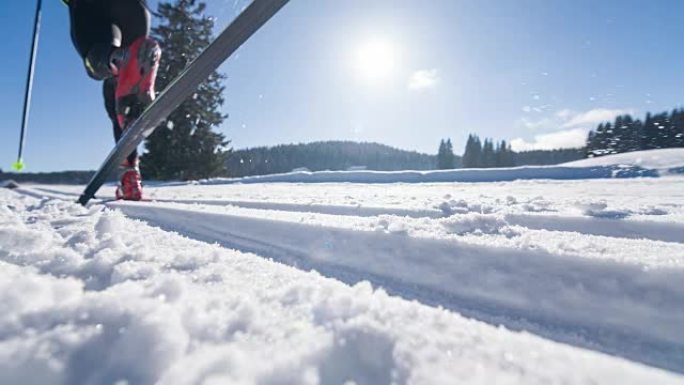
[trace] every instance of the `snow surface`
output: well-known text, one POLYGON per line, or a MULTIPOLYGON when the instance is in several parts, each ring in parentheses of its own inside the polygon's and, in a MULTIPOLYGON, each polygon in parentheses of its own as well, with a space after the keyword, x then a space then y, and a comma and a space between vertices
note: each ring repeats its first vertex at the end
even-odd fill
POLYGON ((528 166, 508 168, 441 170, 437 171, 319 171, 315 172, 303 171, 296 171, 288 173, 228 179, 222 178, 203 181, 202 184, 259 183, 374 183, 426 183, 449 182, 501 182, 505 181, 549 179, 554 180, 571 180, 617 178, 655 177, 667 174, 684 174, 684 147, 674 149, 661 149, 614 155, 591 159, 587 159, 554 166, 528 166))
MULTIPOLYGON (((23 186, 15 190, 0 189, 0 383, 95 384, 524 384, 684 384, 684 181, 681 176, 664 178, 556 180, 475 183, 357 184, 353 183, 173 184, 145 187, 150 203, 96 202, 87 209, 73 203, 83 186, 23 186)), ((107 198, 113 188, 106 187, 101 198, 107 198)))
POLYGON ((432 384, 473 383, 579 384, 620 382, 625 384, 682 383, 682 376, 611 356, 550 341, 528 333, 515 332, 464 317, 456 313, 393 297, 363 281, 352 287, 312 272, 305 272, 252 255, 192 240, 147 225, 98 205, 87 209, 61 200, 32 198, 0 189, 0 384, 383 384, 398 383, 432 384))
POLYGON ((641 151, 626 153, 580 160, 567 163, 563 165, 575 167, 593 167, 623 165, 636 166, 648 169, 665 170, 680 168, 684 167, 684 148, 671 148, 669 149, 664 149, 641 151))
POLYGON ((563 180, 619 178, 657 177, 661 174, 656 170, 646 169, 636 166, 618 166, 610 165, 606 166, 576 167, 572 166, 529 166, 509 168, 474 169, 462 169, 431 171, 324 171, 308 172, 304 171, 229 179, 223 178, 202 181, 201 184, 224 184, 239 183, 243 184, 262 183, 390 183, 427 183, 450 182, 498 182, 520 180, 546 179, 563 180))

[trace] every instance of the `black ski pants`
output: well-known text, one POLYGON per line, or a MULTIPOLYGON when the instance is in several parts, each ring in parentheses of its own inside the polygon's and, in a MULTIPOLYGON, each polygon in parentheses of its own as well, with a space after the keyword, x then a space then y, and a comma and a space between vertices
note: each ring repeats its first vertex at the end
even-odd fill
MULTIPOLYGON (((72 42, 85 63, 86 59, 96 61, 100 60, 109 62, 109 56, 114 48, 128 46, 139 38, 149 34, 150 24, 150 15, 143 0, 71 0, 69 5, 72 42)), ((117 142, 122 135, 123 130, 118 123, 116 115, 115 100, 116 78, 110 76, 103 80, 103 92, 106 111, 113 125, 114 137, 117 142)), ((92 73, 93 65, 86 65, 86 70, 90 76, 99 80, 103 77, 92 73)), ((136 164, 137 154, 135 150, 128 158, 129 164, 136 164)))

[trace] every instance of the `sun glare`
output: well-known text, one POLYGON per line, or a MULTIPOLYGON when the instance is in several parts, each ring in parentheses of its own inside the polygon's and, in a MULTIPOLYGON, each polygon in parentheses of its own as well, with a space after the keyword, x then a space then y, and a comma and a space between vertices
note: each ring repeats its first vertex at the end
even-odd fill
POLYGON ((376 38, 365 41, 356 51, 355 66, 361 76, 366 80, 375 82, 386 78, 390 76, 396 67, 397 55, 396 50, 392 43, 383 39, 376 38))

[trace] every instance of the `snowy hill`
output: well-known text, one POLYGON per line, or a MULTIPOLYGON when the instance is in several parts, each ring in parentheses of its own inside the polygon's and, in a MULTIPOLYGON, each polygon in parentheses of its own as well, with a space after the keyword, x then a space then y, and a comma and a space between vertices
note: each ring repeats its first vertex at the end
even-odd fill
POLYGON ((684 168, 684 149, 663 149, 608 156, 572 162, 556 166, 528 166, 508 168, 464 169, 429 171, 324 171, 310 172, 306 171, 228 179, 220 178, 201 182, 201 184, 264 183, 420 183, 469 182, 497 182, 538 179, 567 180, 618 178, 655 177, 672 172, 680 173, 684 168))
POLYGON ((580 160, 566 163, 563 165, 574 167, 594 167, 617 166, 638 166, 646 169, 665 170, 684 168, 684 148, 670 148, 666 149, 662 149, 632 152, 580 160))
POLYGON ((680 173, 684 168, 684 149, 663 149, 607 156, 599 158, 581 160, 556 166, 531 166, 504 168, 444 170, 436 171, 325 171, 309 172, 305 171, 230 179, 220 178, 200 182, 201 184, 266 183, 434 183, 457 182, 500 182, 537 179, 566 180, 620 178, 657 177, 666 173, 680 173))

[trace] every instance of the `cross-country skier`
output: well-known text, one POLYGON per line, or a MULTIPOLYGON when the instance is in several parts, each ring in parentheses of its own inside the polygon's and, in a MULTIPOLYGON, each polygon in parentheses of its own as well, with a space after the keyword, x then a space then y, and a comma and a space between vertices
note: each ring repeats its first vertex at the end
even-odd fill
MULTIPOLYGON (((115 138, 117 142, 126 128, 155 98, 154 86, 161 53, 159 45, 149 37, 150 16, 144 0, 62 0, 69 7, 72 41, 77 51, 83 59, 87 73, 91 78, 103 82, 103 91, 106 110, 113 124, 115 138)), ((116 191, 116 199, 133 200, 142 200, 142 189, 138 155, 135 150, 122 165, 120 184, 116 191)))

